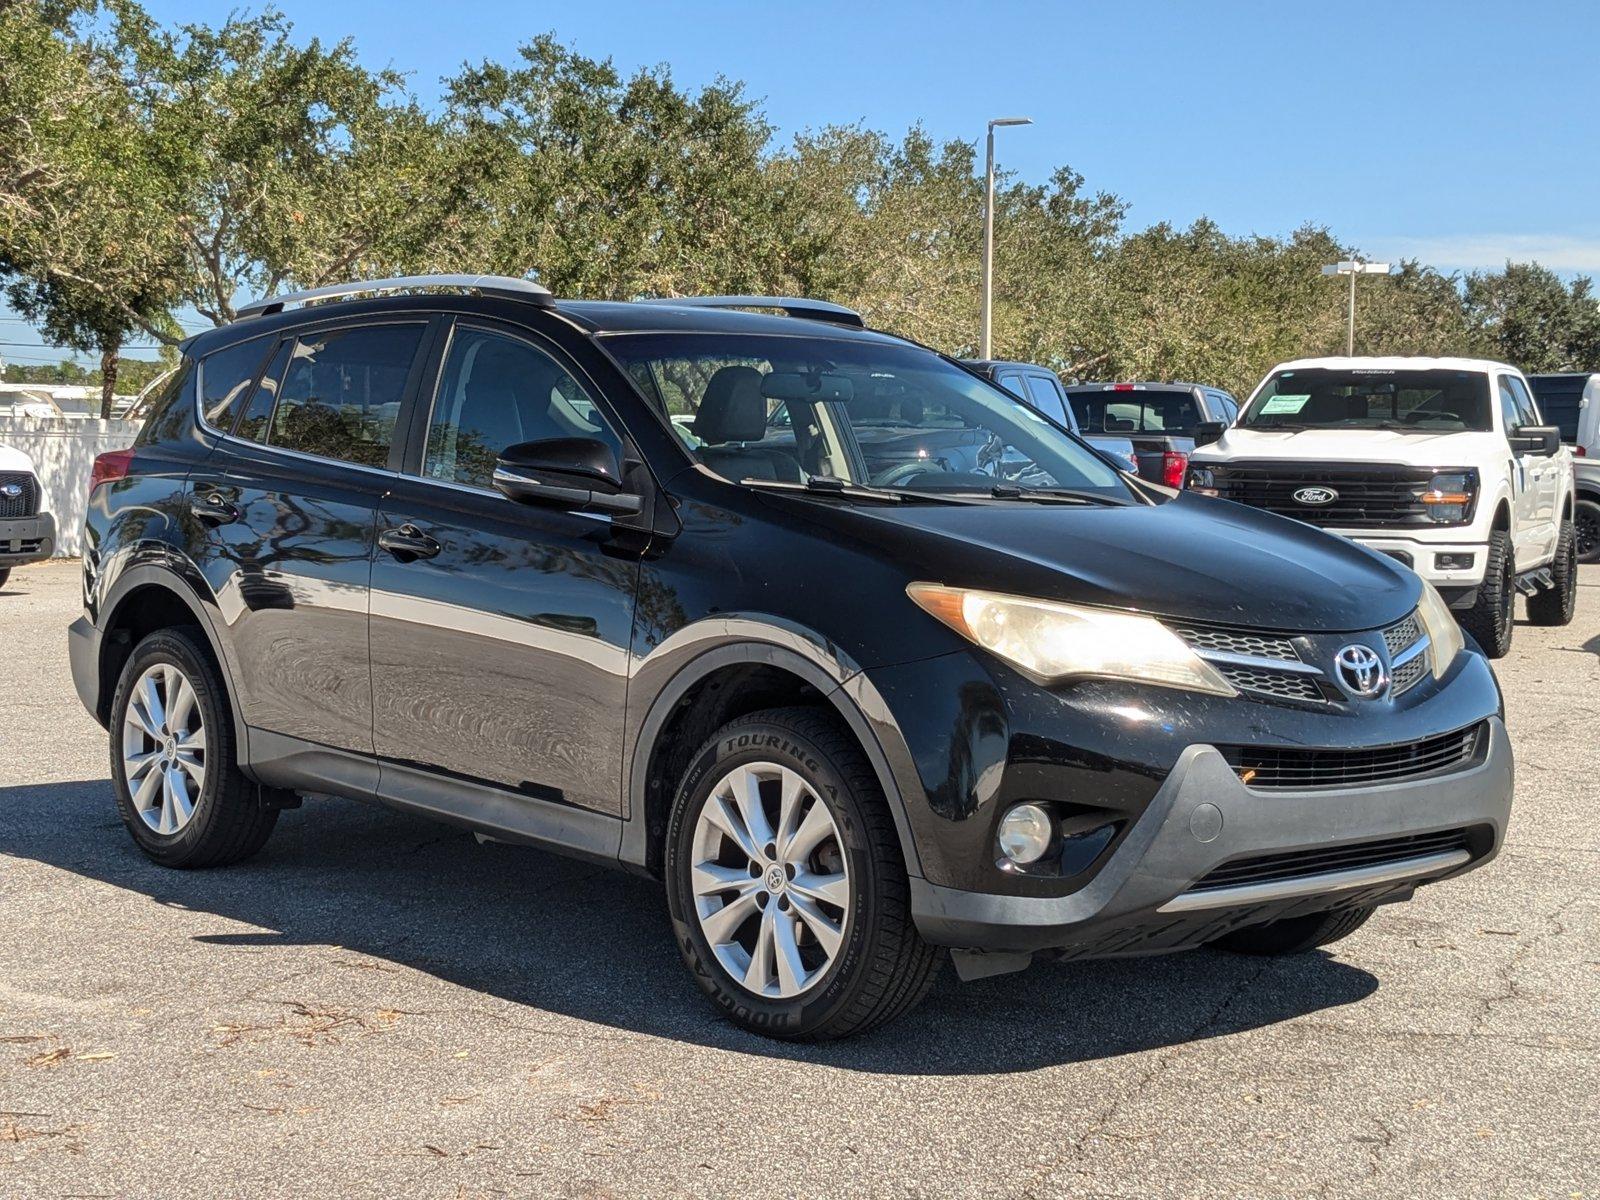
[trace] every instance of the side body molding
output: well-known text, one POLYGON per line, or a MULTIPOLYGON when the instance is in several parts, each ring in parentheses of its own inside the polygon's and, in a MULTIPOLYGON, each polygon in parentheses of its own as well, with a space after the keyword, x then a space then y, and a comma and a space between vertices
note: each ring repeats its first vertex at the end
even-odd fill
POLYGON ((698 621, 675 632, 636 665, 629 693, 628 745, 632 748, 624 773, 624 822, 619 857, 622 865, 639 872, 647 872, 649 763, 655 744, 680 700, 707 676, 726 667, 755 664, 782 669, 814 686, 851 730, 866 753, 887 799, 910 875, 920 878, 922 871, 906 809, 922 791, 910 751, 872 683, 860 667, 838 647, 807 628, 766 614, 727 614, 698 621))

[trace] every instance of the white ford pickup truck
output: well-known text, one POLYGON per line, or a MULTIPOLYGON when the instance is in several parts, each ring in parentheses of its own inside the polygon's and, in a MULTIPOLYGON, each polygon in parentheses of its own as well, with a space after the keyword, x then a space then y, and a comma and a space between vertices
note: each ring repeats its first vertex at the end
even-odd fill
POLYGON ((0 587, 4 586, 13 567, 49 557, 55 552, 55 524, 52 515, 40 511, 42 491, 32 460, 20 450, 0 443, 0 587))
POLYGON ((1252 394, 1234 424, 1191 457, 1189 487, 1289 516, 1341 534, 1409 565, 1441 591, 1462 625, 1491 657, 1502 657, 1511 646, 1515 592, 1527 593, 1529 618, 1534 624, 1565 625, 1572 619, 1576 596, 1573 464, 1556 428, 1544 424, 1523 373, 1508 364, 1464 358, 1338 357, 1291 361, 1274 368, 1252 394))

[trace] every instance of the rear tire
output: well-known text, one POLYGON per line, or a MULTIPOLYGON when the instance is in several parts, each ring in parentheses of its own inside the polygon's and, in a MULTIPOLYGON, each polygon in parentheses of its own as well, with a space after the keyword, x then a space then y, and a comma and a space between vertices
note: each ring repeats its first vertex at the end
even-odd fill
POLYGON ((1209 944, 1236 953, 1258 956, 1282 956, 1298 954, 1338 941, 1354 933, 1372 916, 1376 906, 1359 906, 1332 911, 1293 917, 1236 930, 1209 944))
POLYGON ((1488 659, 1500 659, 1508 653, 1512 643, 1516 592, 1513 557, 1509 533, 1503 530, 1493 530, 1489 537, 1484 578, 1472 607, 1457 614, 1458 622, 1475 640, 1488 659))
POLYGON ((2 588, 6 585, 12 568, 0 568, 0 588, 2 588))
POLYGON ((1574 617, 1577 594, 1577 578, 1576 533, 1574 522, 1562 521, 1555 554, 1550 568, 1555 584, 1553 588, 1543 589, 1528 598, 1527 606, 1530 623, 1541 626, 1567 626, 1574 617))
POLYGON ((1574 520, 1576 539, 1576 555, 1578 563, 1589 563, 1600 562, 1600 501, 1584 498, 1576 500, 1574 520))
POLYGON ((258 787, 239 770, 226 691, 208 648, 195 631, 173 627, 150 634, 135 647, 122 672, 112 702, 109 725, 111 773, 119 813, 138 847, 155 862, 174 869, 229 865, 252 856, 264 844, 278 820, 278 809, 262 807, 258 787))
POLYGON ((725 725, 697 754, 680 787, 667 833, 665 870, 669 909, 681 953, 700 987, 731 1021, 749 1030, 785 1040, 814 1041, 851 1036, 892 1020, 913 1008, 930 989, 944 954, 921 940, 911 917, 907 876, 895 824, 874 773, 854 739, 828 715, 805 707, 758 712, 725 725))

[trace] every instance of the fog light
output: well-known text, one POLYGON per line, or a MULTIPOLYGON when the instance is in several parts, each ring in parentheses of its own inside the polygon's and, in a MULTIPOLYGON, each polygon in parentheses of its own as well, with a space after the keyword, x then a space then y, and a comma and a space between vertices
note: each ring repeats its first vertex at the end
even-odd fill
POLYGON ((1011 808, 1002 819, 999 832, 1000 848, 1008 861, 1021 865, 1031 864, 1042 858, 1049 848, 1053 837, 1053 823, 1047 811, 1039 805, 1024 802, 1011 808))

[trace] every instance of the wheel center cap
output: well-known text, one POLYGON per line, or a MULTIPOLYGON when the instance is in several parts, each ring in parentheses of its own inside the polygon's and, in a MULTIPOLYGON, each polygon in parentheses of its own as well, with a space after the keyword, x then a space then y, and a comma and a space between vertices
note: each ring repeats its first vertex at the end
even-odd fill
POLYGON ((767 870, 764 879, 765 886, 770 893, 777 894, 784 890, 786 883, 786 875, 781 865, 773 864, 767 870))

